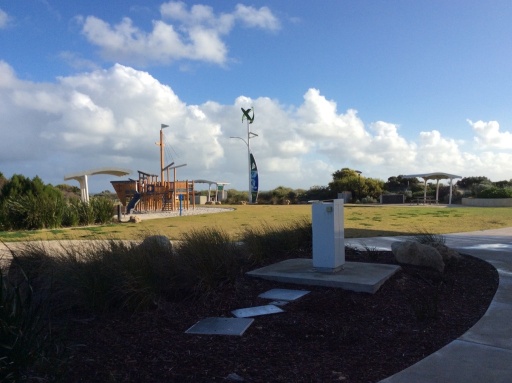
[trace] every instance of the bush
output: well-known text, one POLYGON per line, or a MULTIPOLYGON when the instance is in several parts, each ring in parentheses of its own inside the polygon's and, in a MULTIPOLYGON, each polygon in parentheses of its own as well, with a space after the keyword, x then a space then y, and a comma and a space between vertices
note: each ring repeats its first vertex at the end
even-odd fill
POLYGON ((175 255, 175 280, 177 284, 177 292, 196 296, 208 294, 217 288, 227 284, 232 284, 241 272, 244 261, 241 253, 241 249, 224 231, 213 228, 206 228, 201 230, 196 230, 189 232, 184 235, 175 255))
POLYGON ((77 208, 77 202, 79 202, 79 200, 75 198, 74 198, 69 201, 77 201, 75 202, 68 202, 65 206, 62 218, 62 226, 67 227, 73 227, 78 226, 80 222, 78 209, 77 208))
POLYGON ((420 231, 419 233, 413 236, 413 239, 417 242, 421 244, 433 246, 438 245, 444 245, 446 241, 446 237, 441 234, 435 234, 430 232, 424 231, 420 231))
POLYGON ((81 226, 88 226, 94 224, 95 220, 95 213, 92 205, 77 199, 70 199, 68 208, 75 210, 78 217, 78 224, 81 226))
POLYGON ((271 226, 267 224, 263 224, 253 227, 247 227, 241 235, 241 240, 253 262, 260 263, 269 260, 281 258, 291 251, 311 248, 312 244, 312 227, 309 219, 304 218, 303 220, 295 222, 289 226, 271 226))
POLYGON ((26 277, 17 284, 8 281, 3 270, 0 270, 0 382, 18 382, 22 380, 35 364, 44 365, 50 363, 54 342, 51 336, 51 327, 47 319, 48 315, 45 302, 33 300, 32 289, 26 277))
POLYGON ((479 198, 512 198, 512 188, 506 188, 490 187, 480 191, 477 196, 479 198))
POLYGON ((113 200, 107 197, 93 197, 90 201, 91 206, 94 213, 94 223, 99 224, 104 224, 111 223, 113 218, 114 204, 113 200))
POLYGON ((4 203, 4 222, 3 226, 7 229, 23 230, 21 229, 30 230, 60 227, 65 209, 65 204, 62 197, 53 197, 43 194, 35 196, 31 194, 8 198, 4 203))
POLYGON ((26 271, 27 278, 32 281, 35 293, 46 299, 50 299, 48 286, 52 287, 51 302, 54 310, 59 312, 74 310, 102 311, 119 308, 135 311, 142 310, 155 305, 161 293, 169 288, 171 272, 171 254, 169 248, 150 248, 113 240, 90 243, 70 244, 60 244, 59 249, 54 246, 51 251, 41 243, 29 243, 15 253, 16 264, 26 271))
POLYGON ((229 189, 227 192, 227 198, 225 202, 227 204, 239 204, 243 201, 248 201, 248 192, 241 192, 234 189, 229 189))

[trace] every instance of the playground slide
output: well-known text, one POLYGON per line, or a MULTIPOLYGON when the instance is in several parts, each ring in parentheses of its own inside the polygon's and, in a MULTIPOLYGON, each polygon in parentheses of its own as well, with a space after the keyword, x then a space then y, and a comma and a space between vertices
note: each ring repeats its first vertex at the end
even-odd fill
POLYGON ((140 201, 140 193, 136 192, 133 197, 130 201, 127 207, 127 214, 130 214, 131 210, 133 210, 140 201))

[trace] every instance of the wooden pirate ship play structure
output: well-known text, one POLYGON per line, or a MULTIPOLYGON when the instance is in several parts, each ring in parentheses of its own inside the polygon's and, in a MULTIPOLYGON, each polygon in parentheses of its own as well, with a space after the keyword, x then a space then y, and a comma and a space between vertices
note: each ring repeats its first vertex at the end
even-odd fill
POLYGON ((169 211, 176 210, 180 208, 189 209, 191 204, 195 209, 195 202, 194 181, 176 181, 176 169, 187 164, 175 165, 173 162, 164 167, 164 138, 163 129, 169 126, 161 124, 160 133, 160 142, 156 144, 160 146, 160 175, 151 174, 138 170, 138 180, 133 179, 118 181, 111 181, 119 199, 127 214, 134 210, 144 212, 169 211), (171 182, 169 175, 170 170, 173 170, 174 177, 171 182))

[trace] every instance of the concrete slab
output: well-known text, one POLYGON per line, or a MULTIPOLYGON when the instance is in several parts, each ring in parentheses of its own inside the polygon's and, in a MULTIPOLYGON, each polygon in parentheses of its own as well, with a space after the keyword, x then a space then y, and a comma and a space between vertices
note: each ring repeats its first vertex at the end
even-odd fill
POLYGON ((459 339, 476 343, 507 349, 512 351, 512 321, 509 320, 512 318, 512 303, 501 303, 493 301, 484 315, 475 325, 459 338, 459 339))
POLYGON ((426 383, 457 382, 478 383, 484 382, 503 383, 510 383, 512 375, 512 351, 456 340, 435 353, 406 369, 379 382, 382 383, 406 383, 417 382, 426 383))
POLYGON ((227 318, 212 317, 201 320, 187 330, 186 333, 192 334, 213 335, 224 335, 241 336, 252 323, 255 319, 247 318, 227 318))
POLYGON ((259 295, 260 298, 280 300, 287 301, 293 301, 300 298, 307 294, 311 292, 304 290, 282 289, 272 289, 268 291, 259 295))
POLYGON ((401 268, 395 265, 377 264, 353 262, 345 262, 343 270, 335 273, 324 273, 316 271, 313 267, 312 259, 306 259, 300 258, 287 260, 248 272, 247 275, 280 282, 342 288, 348 290, 359 292, 375 293, 381 287, 384 282, 401 268))
POLYGON ((510 297, 512 297, 512 276, 505 276, 499 273, 499 287, 493 299, 493 302, 511 304, 510 297))
POLYGON ((257 316, 273 314, 285 312, 282 309, 274 305, 268 304, 270 305, 259 306, 239 309, 233 310, 232 313, 235 317, 240 318, 244 318, 257 316))

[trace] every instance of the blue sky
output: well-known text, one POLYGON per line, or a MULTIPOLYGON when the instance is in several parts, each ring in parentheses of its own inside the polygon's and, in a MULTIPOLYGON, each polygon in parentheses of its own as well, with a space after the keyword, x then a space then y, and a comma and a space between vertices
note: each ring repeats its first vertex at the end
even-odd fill
MULTIPOLYGON (((31 177, 38 175, 47 183, 60 184, 67 173, 110 166, 154 173, 159 173, 158 137, 161 123, 169 125, 165 132, 169 150, 167 162, 188 163, 178 171, 178 179, 206 179, 229 182, 231 187, 244 191, 247 183, 246 145, 229 137, 246 135, 246 125, 242 123, 240 108, 254 107, 257 115, 251 129, 259 135, 250 141, 260 172, 260 189, 269 190, 280 185, 301 188, 328 184, 334 171, 346 167, 361 170, 364 176, 386 180, 390 176, 441 171, 466 177, 484 175, 496 181, 512 179, 512 143, 512 2, 506 1, 308 1, 205 1, 201 2, 127 1, 0 1, 0 172, 9 177, 16 172, 31 177)), ((91 191, 111 190, 110 176, 96 176, 89 179, 91 191)))

